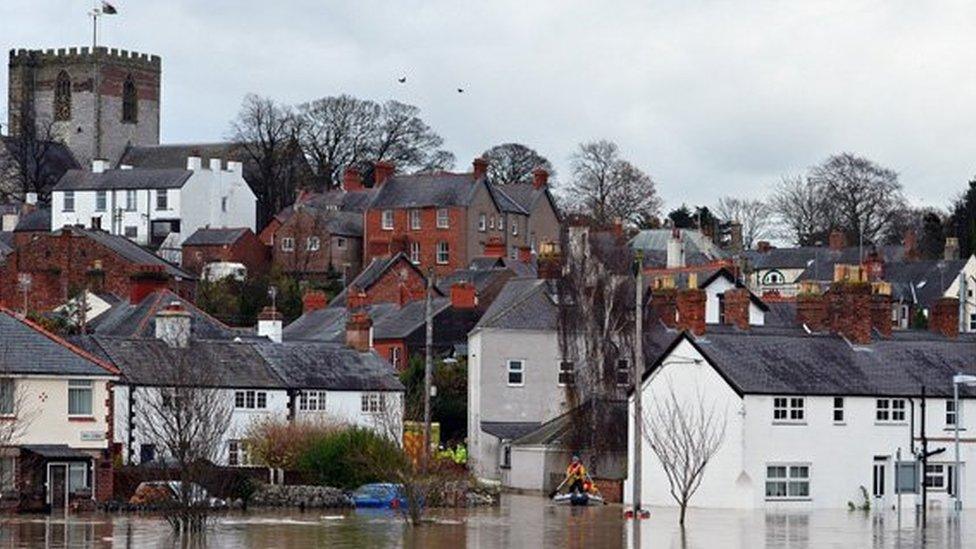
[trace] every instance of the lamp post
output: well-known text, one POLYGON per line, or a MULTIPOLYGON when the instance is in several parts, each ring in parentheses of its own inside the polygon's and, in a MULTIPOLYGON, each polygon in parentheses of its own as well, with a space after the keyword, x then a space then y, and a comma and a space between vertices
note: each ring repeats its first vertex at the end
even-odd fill
POLYGON ((955 491, 955 503, 954 507, 957 512, 961 511, 962 507, 961 491, 962 492, 960 469, 961 465, 960 454, 959 427, 961 417, 961 411, 959 397, 959 385, 976 385, 976 375, 957 374, 952 377, 953 387, 954 411, 955 415, 954 428, 954 441, 955 463, 953 473, 953 480, 955 491))

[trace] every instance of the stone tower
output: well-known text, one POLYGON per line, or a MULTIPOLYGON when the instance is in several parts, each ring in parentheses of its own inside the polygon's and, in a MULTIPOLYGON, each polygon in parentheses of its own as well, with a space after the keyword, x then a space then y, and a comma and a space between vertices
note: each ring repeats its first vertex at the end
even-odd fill
POLYGON ((58 140, 64 142, 83 166, 90 165, 91 159, 100 158, 116 163, 128 145, 153 145, 159 143, 161 60, 156 56, 102 47, 92 49, 85 47, 53 50, 11 50, 9 55, 8 124, 9 135, 17 135, 22 131, 33 131, 42 139, 51 134, 58 140))

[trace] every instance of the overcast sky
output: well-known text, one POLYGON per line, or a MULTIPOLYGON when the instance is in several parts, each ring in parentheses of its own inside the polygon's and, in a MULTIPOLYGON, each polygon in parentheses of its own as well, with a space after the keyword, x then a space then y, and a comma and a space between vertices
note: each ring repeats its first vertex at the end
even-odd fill
MULTIPOLYGON (((293 103, 342 92, 377 100, 395 99, 415 104, 465 169, 476 154, 497 143, 515 141, 532 146, 554 162, 561 178, 569 177, 569 157, 578 142, 602 137, 618 142, 626 157, 653 176, 668 208, 685 203, 711 204, 724 193, 760 197, 784 174, 799 173, 834 152, 853 150, 899 172, 909 198, 943 207, 976 171, 976 2, 873 1, 799 2, 689 1, 579 2, 564 0, 419 1, 227 0, 113 0, 120 13, 103 19, 100 44, 161 55, 163 62, 162 138, 165 143, 221 140, 245 93, 253 92, 293 103)), ((0 44, 3 48, 89 46, 92 34, 88 0, 0 0, 0 44)), ((2 94, 0 112, 6 112, 6 94, 2 94)))

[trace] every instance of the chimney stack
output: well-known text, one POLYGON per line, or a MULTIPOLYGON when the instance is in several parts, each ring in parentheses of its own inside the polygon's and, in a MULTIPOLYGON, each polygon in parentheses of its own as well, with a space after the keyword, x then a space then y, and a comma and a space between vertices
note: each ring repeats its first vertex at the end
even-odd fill
POLYGON ((451 306, 455 309, 464 309, 469 310, 477 307, 477 298, 475 286, 470 282, 463 281, 454 283, 450 289, 451 306))
POLYGON ((733 221, 730 225, 730 249, 735 253, 741 253, 743 250, 743 239, 742 224, 737 221, 733 221))
POLYGON ((671 233, 671 236, 667 243, 667 247, 666 266, 668 269, 681 268, 685 266, 684 246, 682 241, 680 229, 674 228, 671 233))
POLYGON ((869 281, 878 281, 884 279, 885 267, 885 263, 883 258, 877 250, 873 250, 868 253, 862 265, 863 268, 869 281))
POLYGON ((328 304, 328 300, 324 291, 318 290, 309 290, 304 293, 302 298, 303 306, 303 315, 320 309, 324 309, 328 304))
POLYGON ((773 247, 770 242, 765 240, 762 240, 757 243, 757 251, 761 253, 766 253, 773 249, 773 247))
POLYGON ((533 249, 529 246, 522 246, 518 248, 518 260, 523 263, 530 264, 532 263, 533 255, 533 249))
POLYGON ((483 257, 489 257, 502 258, 506 257, 506 247, 504 242, 500 236, 490 236, 484 244, 483 257))
POLYGON ((486 176, 488 167, 488 160, 484 157, 477 157, 472 161, 473 171, 473 178, 476 180, 480 179, 486 176))
POLYGON ((541 244, 537 258, 537 275, 539 279, 558 280, 562 275, 562 257, 559 245, 557 243, 546 241, 541 244))
POLYGON ((805 283, 800 286, 796 299, 797 307, 796 316, 796 320, 799 325, 806 326, 811 332, 821 332, 827 330, 829 326, 826 297, 820 292, 819 286, 814 283, 805 283))
POLYGON ((662 322, 666 326, 674 329, 677 325, 677 291, 674 285, 674 278, 669 276, 654 279, 651 291, 650 307, 652 314, 662 322))
POLYGON ((202 158, 198 156, 189 156, 187 159, 187 165, 186 169, 193 171, 200 171, 202 168, 202 158))
POLYGON ((343 179, 343 189, 348 192, 356 192, 364 190, 362 178, 357 168, 350 166, 345 169, 343 179))
POLYGON ((533 188, 538 190, 542 189, 546 187, 548 183, 548 179, 549 175, 548 171, 541 167, 537 167, 532 171, 533 179, 533 188))
POLYGON ((725 291, 723 296, 724 308, 725 324, 732 325, 741 330, 748 330, 750 326, 750 293, 748 289, 744 288, 734 288, 725 291))
POLYGON ((109 168, 109 164, 107 160, 98 158, 92 160, 92 173, 99 174, 104 172, 109 168))
POLYGON ((172 348, 184 348, 188 347, 191 331, 191 314, 184 309, 179 301, 172 301, 169 305, 157 312, 155 318, 155 337, 163 341, 172 348))
POLYGON ((955 297, 941 297, 932 306, 928 320, 929 328, 932 332, 937 333, 949 338, 954 338, 958 336, 959 328, 959 299, 955 297))
POLYGON ((129 285, 129 300, 131 304, 137 304, 142 302, 145 297, 158 291, 164 290, 168 288, 169 278, 162 265, 141 265, 136 272, 130 276, 129 285))
POLYGON ((705 291, 697 288, 689 287, 690 288, 678 290, 676 298, 677 318, 677 329, 685 331, 691 331, 694 335, 699 336, 703 335, 706 329, 705 324, 705 312, 706 296, 705 291))
POLYGON ((891 337, 892 333, 892 315, 891 284, 886 282, 873 282, 872 287, 871 318, 873 329, 886 339, 891 337))
POLYGON ((956 237, 947 237, 945 241, 944 254, 944 260, 955 260, 959 259, 960 253, 960 248, 959 239, 956 237))
POLYGON ((222 171, 222 162, 220 158, 211 158, 209 161, 209 170, 215 173, 218 173, 222 171))
POLYGON ((266 337, 271 341, 275 343, 281 343, 283 327, 282 316, 273 306, 267 306, 262 309, 258 316, 257 335, 260 337, 266 337))
POLYGON ((871 285, 862 281, 837 281, 832 283, 827 296, 827 308, 831 331, 843 337, 856 344, 867 344, 871 343, 872 319, 871 311, 872 303, 871 285))
POLYGON ((847 246, 846 240, 846 236, 844 232, 837 229, 835 229, 830 232, 828 239, 829 249, 832 250, 837 251, 841 250, 847 246))
POLYGON ((347 309, 351 311, 356 311, 365 308, 367 304, 367 294, 357 287, 355 286, 349 286, 347 293, 347 309))
POLYGON ((384 161, 374 162, 374 188, 378 188, 381 186, 392 177, 395 171, 395 165, 392 163, 384 161))
POLYGON ((360 352, 368 352, 372 347, 372 322, 370 317, 366 312, 358 311, 350 314, 346 324, 346 342, 347 346, 360 352))

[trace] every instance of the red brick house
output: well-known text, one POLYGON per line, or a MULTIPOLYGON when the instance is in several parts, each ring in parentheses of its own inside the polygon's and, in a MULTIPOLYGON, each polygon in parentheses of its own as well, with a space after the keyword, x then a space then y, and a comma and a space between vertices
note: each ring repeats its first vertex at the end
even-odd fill
POLYGON ((231 262, 243 264, 247 269, 248 275, 260 274, 267 271, 269 264, 269 250, 249 228, 202 228, 193 233, 182 245, 182 268, 200 276, 205 265, 215 262, 231 262))
POLYGON ((15 250, 7 256, 0 272, 0 304, 19 310, 26 309, 37 312, 48 312, 67 302, 75 293, 85 288, 94 293, 106 293, 128 297, 134 288, 149 281, 158 286, 165 286, 188 298, 192 298, 195 288, 196 276, 164 260, 122 236, 76 227, 65 227, 52 233, 15 232, 15 250))
MULTIPOLYGON (((348 306, 351 301, 356 307, 381 303, 393 303, 403 305, 412 301, 424 299, 427 279, 417 266, 410 262, 404 254, 399 253, 391 257, 381 257, 373 259, 367 267, 354 279, 348 284, 347 288, 335 296, 328 306, 343 307, 348 306)), ((438 297, 444 295, 436 286, 433 290, 438 297)))

